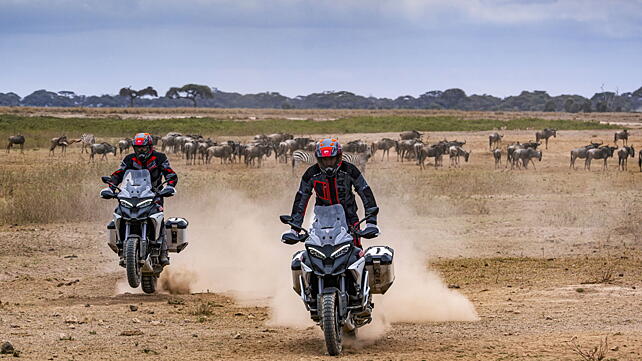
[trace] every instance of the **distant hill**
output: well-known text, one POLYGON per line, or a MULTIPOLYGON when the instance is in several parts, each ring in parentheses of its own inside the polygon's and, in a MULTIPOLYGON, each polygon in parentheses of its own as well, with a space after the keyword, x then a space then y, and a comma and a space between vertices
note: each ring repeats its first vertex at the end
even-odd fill
MULTIPOLYGON (((426 92, 417 97, 406 95, 395 99, 385 98, 367 97, 344 91, 329 91, 290 98, 275 92, 268 92, 253 94, 243 94, 223 91, 213 88, 213 98, 199 99, 198 107, 231 108, 324 109, 438 109, 496 111, 524 111, 577 112, 642 112, 642 87, 634 91, 621 94, 610 92, 597 93, 588 99, 578 95, 561 95, 552 97, 545 91, 522 91, 520 95, 501 98, 490 95, 467 95, 463 90, 455 88, 442 91, 435 90, 426 92)), ((15 93, 0 93, 0 106, 80 107, 128 107, 130 98, 118 95, 89 96, 76 94, 71 91, 52 92, 42 89, 21 98, 15 93)), ((190 107, 193 103, 187 99, 172 99, 165 97, 157 98, 140 98, 136 100, 136 107, 190 107)))

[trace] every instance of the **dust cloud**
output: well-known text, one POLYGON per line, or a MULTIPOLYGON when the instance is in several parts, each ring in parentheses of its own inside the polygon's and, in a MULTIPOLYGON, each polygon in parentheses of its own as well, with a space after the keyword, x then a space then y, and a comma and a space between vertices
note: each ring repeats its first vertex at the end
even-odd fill
MULTIPOLYGON (((288 228, 278 221, 278 215, 290 212, 292 192, 277 188, 272 195, 273 201, 255 200, 238 191, 210 192, 201 196, 201 201, 170 205, 168 215, 186 217, 190 223, 188 230, 189 246, 180 254, 172 254, 172 265, 163 273, 160 283, 170 291, 180 289, 195 292, 213 292, 229 294, 242 304, 268 306, 271 311, 270 325, 297 328, 302 328, 314 325, 300 299, 292 289, 290 258, 303 245, 289 246, 280 242, 280 233, 288 228)), ((396 322, 471 321, 478 319, 474 307, 463 295, 447 288, 436 273, 429 271, 426 267, 426 252, 417 242, 426 242, 426 234, 412 233, 394 230, 400 217, 407 219, 413 215, 398 211, 400 207, 382 199, 380 223, 384 236, 373 240, 365 240, 364 245, 388 245, 394 248, 396 281, 386 295, 374 297, 375 311, 373 323, 361 329, 359 339, 364 341, 375 340, 385 333, 390 324, 396 322)))

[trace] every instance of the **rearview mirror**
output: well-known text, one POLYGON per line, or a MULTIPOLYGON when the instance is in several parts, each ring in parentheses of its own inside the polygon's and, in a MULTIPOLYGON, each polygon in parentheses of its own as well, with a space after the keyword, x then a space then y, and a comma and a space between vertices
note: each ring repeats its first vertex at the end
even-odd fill
POLYGON ((107 184, 111 182, 111 177, 107 176, 102 176, 101 178, 102 182, 107 184))
POLYGON ((281 215, 280 217, 280 221, 285 224, 287 224, 291 223, 293 219, 292 218, 290 215, 281 215))

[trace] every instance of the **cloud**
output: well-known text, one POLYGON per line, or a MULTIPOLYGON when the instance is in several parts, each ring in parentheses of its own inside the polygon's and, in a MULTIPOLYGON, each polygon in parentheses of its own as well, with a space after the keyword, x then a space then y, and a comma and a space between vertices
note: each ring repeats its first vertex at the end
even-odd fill
POLYGON ((206 27, 335 28, 339 27, 358 28, 387 27, 401 28, 405 27, 438 28, 457 25, 486 25, 511 27, 525 25, 572 22, 608 36, 639 36, 642 32, 642 1, 637 0, 467 0, 194 0, 5 0, 0 3, 0 28, 3 32, 78 31, 109 28, 120 29, 178 26, 206 27))

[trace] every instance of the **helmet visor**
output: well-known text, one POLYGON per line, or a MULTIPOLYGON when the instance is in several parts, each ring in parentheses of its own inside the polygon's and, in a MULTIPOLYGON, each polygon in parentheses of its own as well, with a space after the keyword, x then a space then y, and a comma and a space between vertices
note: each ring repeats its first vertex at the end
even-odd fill
POLYGON ((340 161, 339 156, 335 156, 331 157, 324 157, 318 158, 318 163, 322 169, 331 168, 336 168, 339 162, 340 161))
POLYGON ((137 155, 141 155, 146 154, 150 152, 151 148, 149 145, 144 145, 146 146, 133 146, 134 151, 137 155))

